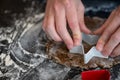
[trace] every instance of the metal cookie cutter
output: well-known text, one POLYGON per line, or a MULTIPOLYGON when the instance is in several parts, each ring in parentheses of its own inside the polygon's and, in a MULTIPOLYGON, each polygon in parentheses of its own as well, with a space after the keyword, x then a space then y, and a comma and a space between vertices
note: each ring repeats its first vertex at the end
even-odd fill
MULTIPOLYGON (((79 46, 77 46, 73 48, 68 52, 73 53, 79 53, 84 55, 84 63, 86 64, 94 57, 108 58, 108 56, 103 56, 101 52, 97 50, 95 46, 93 46, 85 55, 84 50, 84 48, 82 44, 79 46)), ((91 45, 97 44, 96 43, 99 38, 99 36, 95 35, 88 35, 84 33, 82 34, 83 40, 84 41, 88 44, 91 45)))

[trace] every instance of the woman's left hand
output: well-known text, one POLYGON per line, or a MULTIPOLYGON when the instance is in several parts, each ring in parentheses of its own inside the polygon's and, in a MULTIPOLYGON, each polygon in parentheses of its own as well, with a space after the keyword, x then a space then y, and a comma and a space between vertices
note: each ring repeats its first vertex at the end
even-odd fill
POLYGON ((112 12, 107 20, 102 26, 102 27, 95 31, 94 33, 97 34, 101 34, 101 36, 97 43, 96 48, 104 54, 102 55, 108 56, 115 57, 120 55, 120 7, 119 7, 114 10, 112 12))

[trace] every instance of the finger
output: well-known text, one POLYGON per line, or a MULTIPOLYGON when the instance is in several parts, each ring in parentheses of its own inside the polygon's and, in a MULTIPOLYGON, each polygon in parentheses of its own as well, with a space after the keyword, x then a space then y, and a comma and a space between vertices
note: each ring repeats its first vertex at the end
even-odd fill
POLYGON ((115 57, 120 55, 120 43, 113 51, 111 55, 109 56, 114 57, 115 57))
POLYGON ((49 12, 48 7, 49 4, 48 1, 45 9, 45 14, 42 25, 43 30, 45 31, 45 27, 47 26, 47 20, 48 10, 49 12))
POLYGON ((47 3, 45 11, 45 14, 42 26, 43 29, 47 35, 47 36, 51 41, 51 38, 48 32, 47 33, 47 28, 48 18, 50 11, 49 13, 49 8, 50 4, 48 0, 47 3))
POLYGON ((94 30, 94 34, 98 35, 96 34, 102 34, 102 33, 109 24, 109 22, 110 24, 112 20, 115 16, 115 12, 117 11, 113 10, 106 22, 98 29, 95 31, 94 30))
POLYGON ((71 0, 65 0, 66 2, 65 3, 65 7, 66 15, 68 23, 73 35, 72 38, 73 36, 74 45, 76 46, 80 45, 80 41, 83 40, 81 38, 81 34, 78 21, 77 14, 77 13, 74 2, 71 0))
POLYGON ((110 37, 114 32, 115 30, 116 32, 116 30, 119 26, 120 25, 120 21, 119 18, 114 17, 114 19, 110 21, 112 22, 110 23, 109 24, 106 29, 105 29, 103 33, 98 41, 96 48, 100 51, 102 51, 105 44, 106 42, 107 44, 107 42, 110 37))
POLYGON ((52 8, 50 8, 48 15, 47 22, 47 26, 45 28, 45 32, 46 30, 47 34, 49 34, 52 39, 56 41, 62 41, 62 40, 57 33, 55 27, 54 18, 54 14, 52 10, 52 8))
POLYGON ((56 3, 55 8, 55 17, 56 25, 56 29, 58 33, 67 46, 69 50, 70 49, 73 47, 73 43, 72 39, 69 34, 66 27, 66 20, 65 15, 65 11, 63 7, 64 6, 58 3, 56 3))
POLYGON ((84 20, 84 17, 82 21, 82 17, 81 20, 78 21, 81 23, 79 23, 81 31, 87 34, 93 33, 86 27, 84 20))
POLYGON ((107 43, 106 43, 104 48, 102 52, 103 54, 108 56, 109 55, 110 55, 115 48, 120 42, 120 35, 119 37, 120 31, 120 27, 111 37, 107 43))
POLYGON ((47 26, 47 20, 46 22, 47 19, 45 15, 44 18, 42 25, 42 28, 45 32, 45 26, 47 26))
POLYGON ((84 7, 81 1, 80 0, 78 8, 76 9, 78 9, 77 12, 79 24, 81 31, 86 33, 87 34, 91 33, 91 32, 86 26, 84 20, 84 7))

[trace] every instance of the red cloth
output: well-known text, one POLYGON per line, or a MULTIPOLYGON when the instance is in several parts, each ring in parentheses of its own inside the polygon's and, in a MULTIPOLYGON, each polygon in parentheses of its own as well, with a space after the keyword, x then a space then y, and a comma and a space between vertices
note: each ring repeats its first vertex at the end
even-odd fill
POLYGON ((105 70, 93 70, 89 71, 86 71, 82 72, 82 80, 110 80, 110 75, 109 71, 105 70))

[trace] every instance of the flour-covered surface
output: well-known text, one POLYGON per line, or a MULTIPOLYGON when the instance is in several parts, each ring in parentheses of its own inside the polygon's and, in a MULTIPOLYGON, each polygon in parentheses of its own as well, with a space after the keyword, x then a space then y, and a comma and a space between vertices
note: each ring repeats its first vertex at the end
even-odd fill
MULTIPOLYGON (((42 31, 41 27, 44 14, 45 4, 45 1, 43 0, 23 0, 19 1, 13 0, 8 1, 4 0, 1 0, 0 3, 0 28, 0 80, 79 80, 81 79, 80 74, 80 72, 84 71, 84 69, 72 67, 72 68, 59 64, 51 60, 49 60, 45 50, 46 50, 45 45, 47 41, 47 39, 46 34, 42 31)), ((111 80, 120 80, 120 65, 116 65, 109 69, 108 69, 111 73, 111 80)), ((86 10, 92 10, 93 8, 93 12, 99 8, 93 7, 86 10)), ((115 4, 113 2, 112 8, 113 10, 115 4)), ((103 7, 98 10, 102 10, 103 11, 103 7)), ((101 69, 99 68, 94 68, 97 69, 101 69)))

